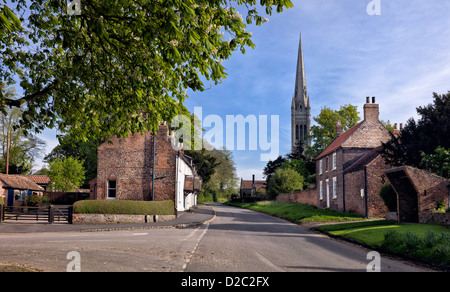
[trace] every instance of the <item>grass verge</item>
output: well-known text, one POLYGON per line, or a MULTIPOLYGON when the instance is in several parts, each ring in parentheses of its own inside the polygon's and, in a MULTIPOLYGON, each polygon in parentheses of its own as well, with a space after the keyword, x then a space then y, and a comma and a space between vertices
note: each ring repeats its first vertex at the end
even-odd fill
POLYGON ((293 222, 300 223, 323 222, 343 222, 364 220, 365 218, 353 214, 342 212, 338 212, 333 210, 319 209, 313 206, 304 204, 297 204, 280 202, 266 201, 260 201, 262 202, 244 203, 238 203, 230 202, 226 204, 240 207, 262 212, 282 218, 286 219, 293 222))
POLYGON ((450 228, 444 226, 427 224, 407 224, 397 223, 390 221, 383 220, 379 221, 365 222, 320 226, 315 229, 329 234, 333 236, 340 237, 361 243, 371 248, 391 253, 404 258, 411 259, 435 266, 442 269, 446 270, 450 269, 450 228))

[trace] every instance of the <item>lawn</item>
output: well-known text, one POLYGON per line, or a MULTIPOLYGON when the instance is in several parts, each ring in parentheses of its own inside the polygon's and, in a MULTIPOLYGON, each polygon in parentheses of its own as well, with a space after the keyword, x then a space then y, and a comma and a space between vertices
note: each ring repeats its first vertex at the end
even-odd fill
POLYGON ((227 204, 240 207, 262 212, 282 218, 286 219, 290 221, 299 223, 320 222, 346 222, 351 221, 364 220, 365 218, 353 214, 342 212, 338 212, 333 210, 319 209, 313 206, 304 204, 296 204, 280 202, 266 201, 261 202, 247 203, 227 203, 227 204))
POLYGON ((434 264, 438 265, 446 269, 450 268, 450 228, 438 225, 422 224, 406 224, 396 223, 384 221, 362 222, 358 223, 338 224, 318 227, 317 229, 335 236, 350 238, 374 248, 382 249, 388 251, 411 258, 419 259, 434 264))

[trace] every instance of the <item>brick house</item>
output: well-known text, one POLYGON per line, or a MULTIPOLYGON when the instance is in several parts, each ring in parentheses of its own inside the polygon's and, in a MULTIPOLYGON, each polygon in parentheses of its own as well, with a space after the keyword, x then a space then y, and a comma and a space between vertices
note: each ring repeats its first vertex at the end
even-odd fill
POLYGON ((379 120, 379 105, 375 103, 374 96, 371 103, 368 97, 364 106, 364 120, 344 133, 340 121, 336 126, 336 132, 337 136, 316 159, 317 207, 322 208, 328 208, 339 211, 347 211, 370 217, 384 215, 384 204, 378 195, 378 191, 386 181, 383 172, 387 168, 377 151, 377 147, 390 140, 390 133, 379 120))
POLYGON ((256 197, 258 193, 264 193, 265 195, 267 188, 267 184, 266 180, 255 180, 255 176, 254 174, 252 180, 243 180, 241 177, 240 190, 240 197, 241 199, 250 198, 254 198, 256 197))
POLYGON ((160 126, 155 138, 150 131, 143 134, 137 133, 126 138, 113 137, 98 147, 98 164, 97 177, 90 182, 90 200, 132 200, 154 201, 173 200, 177 211, 184 211, 197 204, 197 194, 201 192, 201 183, 191 159, 185 155, 183 149, 177 150, 172 145, 175 141, 174 137, 169 135, 169 127, 165 124, 160 126), (153 164, 155 169, 153 173, 153 164))

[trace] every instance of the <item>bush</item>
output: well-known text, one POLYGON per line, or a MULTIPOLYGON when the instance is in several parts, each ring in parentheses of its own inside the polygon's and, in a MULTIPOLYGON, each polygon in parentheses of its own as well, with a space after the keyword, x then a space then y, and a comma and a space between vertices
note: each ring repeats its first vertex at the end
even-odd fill
POLYGON ((33 195, 28 196, 26 200, 26 202, 27 206, 34 207, 38 207, 42 205, 42 198, 35 194, 31 194, 33 195))
POLYGON ((74 213, 83 214, 111 214, 134 215, 173 215, 175 212, 174 202, 170 200, 166 201, 140 201, 118 200, 83 200, 75 203, 73 206, 74 213))

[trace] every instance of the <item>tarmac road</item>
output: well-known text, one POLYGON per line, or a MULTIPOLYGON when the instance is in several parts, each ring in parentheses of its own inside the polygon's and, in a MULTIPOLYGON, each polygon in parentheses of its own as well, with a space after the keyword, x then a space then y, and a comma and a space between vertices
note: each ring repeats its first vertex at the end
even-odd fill
MULTIPOLYGON (((309 231, 298 225, 260 213, 244 209, 218 204, 213 204, 217 217, 212 222, 196 227, 110 231, 104 232, 84 232, 68 229, 57 232, 40 232, 28 233, 0 233, 0 263, 15 263, 43 271, 63 272, 69 269, 78 269, 83 272, 114 271, 201 272, 239 272, 356 271, 366 271, 367 266, 371 261, 366 258, 370 251, 351 244, 331 239, 323 235, 309 231)), ((381 272, 414 271, 424 271, 424 269, 405 263, 381 257, 381 272)), ((188 220, 190 215, 185 217, 181 216, 179 220, 188 220)), ((204 212, 208 207, 202 207, 198 210, 204 212)), ((54 226, 45 226, 51 230, 54 226)), ((28 225, 27 230, 33 228, 28 225)))

